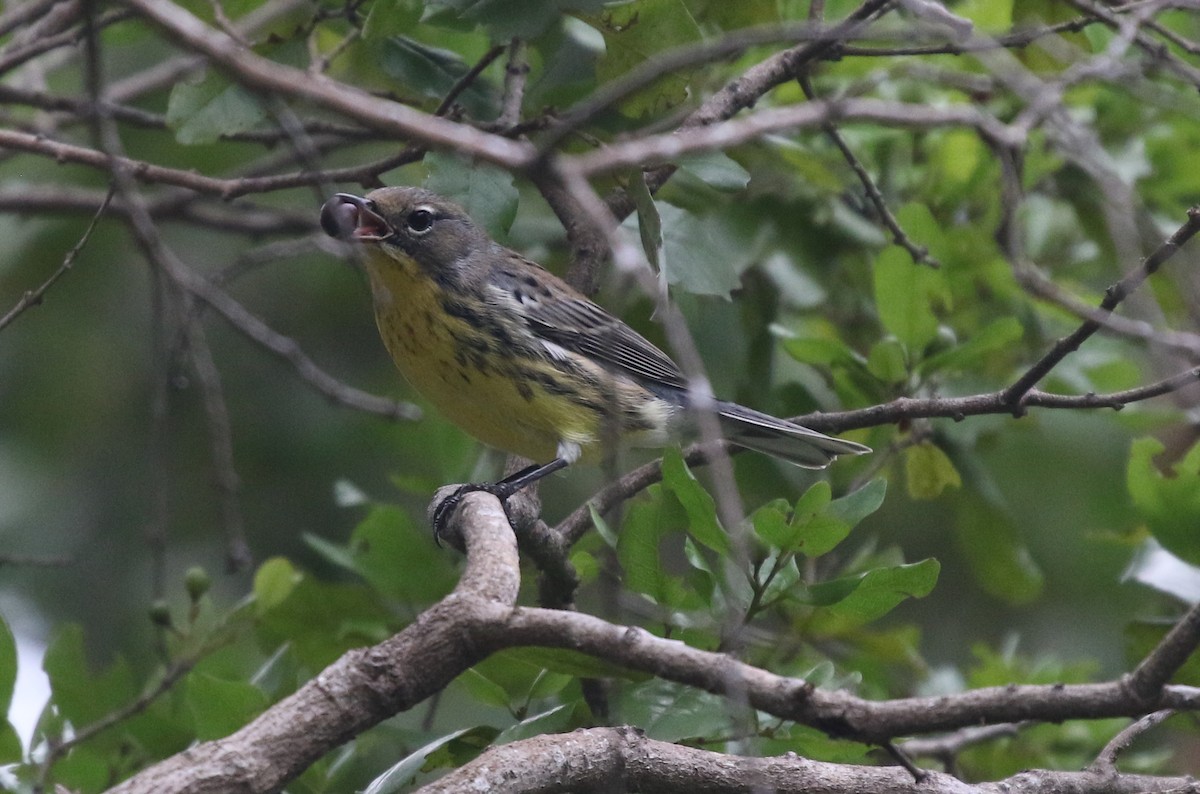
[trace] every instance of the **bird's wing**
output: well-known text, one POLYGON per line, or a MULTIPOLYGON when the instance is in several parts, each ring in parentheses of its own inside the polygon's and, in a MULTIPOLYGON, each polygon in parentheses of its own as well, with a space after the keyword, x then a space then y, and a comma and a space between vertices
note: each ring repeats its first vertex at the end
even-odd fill
POLYGON ((539 267, 523 259, 519 272, 503 271, 497 277, 516 299, 532 333, 547 342, 614 368, 650 386, 663 386, 680 389, 687 389, 686 378, 677 365, 662 351, 623 322, 572 289, 552 275, 538 268, 537 287, 531 286, 528 269, 539 267))
POLYGON ((623 322, 587 299, 556 296, 552 300, 539 301, 526 306, 526 316, 535 334, 570 351, 576 352, 614 367, 649 385, 662 385, 680 389, 687 389, 686 378, 677 365, 663 352, 623 322))

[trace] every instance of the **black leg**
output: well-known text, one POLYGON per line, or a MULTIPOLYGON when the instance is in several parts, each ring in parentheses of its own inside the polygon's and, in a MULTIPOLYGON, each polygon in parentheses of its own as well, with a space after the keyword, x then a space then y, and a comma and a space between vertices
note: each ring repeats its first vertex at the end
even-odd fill
POLYGON ((569 460, 559 457, 545 464, 534 464, 494 483, 486 483, 464 484, 449 496, 442 500, 435 509, 432 521, 435 539, 440 547, 445 524, 453 514, 458 505, 466 494, 475 491, 482 491, 493 494, 503 503, 518 491, 536 482, 546 476, 562 469, 569 465, 569 460))

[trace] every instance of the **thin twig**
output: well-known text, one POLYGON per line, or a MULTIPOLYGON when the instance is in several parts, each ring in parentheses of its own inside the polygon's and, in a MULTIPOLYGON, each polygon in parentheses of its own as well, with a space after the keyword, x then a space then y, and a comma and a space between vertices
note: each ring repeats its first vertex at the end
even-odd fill
POLYGON ((12 323, 17 317, 29 308, 41 304, 47 291, 73 266, 75 260, 89 240, 100 219, 108 209, 114 194, 114 188, 110 186, 79 241, 68 251, 60 265, 48 279, 35 289, 26 291, 14 307, 0 318, 0 331, 12 323))
POLYGON ((142 15, 163 29, 180 44, 208 57, 214 65, 235 75, 243 84, 260 91, 283 94, 305 99, 356 120, 366 126, 432 147, 452 149, 505 168, 518 169, 525 167, 532 159, 533 149, 530 145, 428 114, 396 102, 382 99, 358 88, 276 62, 243 48, 227 35, 210 27, 181 7, 163 0, 124 0, 142 15))
MULTIPOLYGON (((394 155, 366 165, 261 177, 246 177, 227 179, 211 177, 186 170, 167 167, 122 156, 117 158, 119 165, 139 181, 183 187, 199 193, 215 195, 227 200, 251 193, 267 192, 297 187, 339 182, 362 182, 376 179, 380 173, 420 159, 425 150, 409 147, 394 155)), ((109 168, 108 156, 99 150, 51 140, 39 135, 0 129, 0 148, 10 148, 44 155, 62 162, 71 162, 103 169, 109 168)))
POLYGON ((233 451, 233 442, 229 414, 219 371, 216 366, 203 328, 189 307, 185 306, 182 324, 187 342, 187 352, 198 381, 208 429, 210 454, 218 496, 218 501, 225 537, 227 570, 233 574, 248 567, 253 560, 246 538, 245 525, 239 502, 240 479, 237 474, 233 451))
POLYGON ((109 713, 92 723, 77 728, 68 739, 52 740, 48 741, 44 759, 39 766, 39 780, 41 787, 45 786, 52 768, 57 762, 72 750, 119 723, 143 712, 157 699, 170 691, 184 676, 188 674, 199 660, 198 656, 178 659, 169 666, 155 685, 124 706, 109 713))
POLYGON ((1163 688, 1200 644, 1200 604, 1191 608, 1171 629, 1158 644, 1125 679, 1125 684, 1137 696, 1148 701, 1158 696, 1163 688))
MULTIPOLYGON (((899 398, 890 402, 866 408, 838 412, 820 413, 794 417, 793 421, 815 430, 834 433, 854 429, 909 422, 919 419, 944 418, 960 421, 970 416, 1011 413, 1011 408, 1005 401, 1004 390, 962 397, 899 398)), ((1031 390, 1022 403, 1027 408, 1035 407, 1066 410, 1103 409, 1119 410, 1130 404, 1150 399, 1200 383, 1200 366, 1156 382, 1122 391, 1104 394, 1063 395, 1031 390)), ((601 514, 661 480, 661 459, 644 464, 604 487, 554 528, 570 543, 577 541, 591 526, 591 509, 601 514)), ((690 466, 705 465, 717 447, 710 444, 692 444, 683 450, 684 461, 690 466)), ((738 454, 740 450, 723 441, 726 454, 738 454)))
POLYGON ((1108 742, 1087 770, 1096 773, 1115 776, 1118 772, 1116 765, 1117 757, 1129 748, 1138 737, 1157 726, 1177 712, 1168 709, 1151 713, 1137 720, 1122 730, 1108 742))
MULTIPOLYGON (((1177 252, 1179 248, 1200 230, 1200 206, 1189 208, 1186 222, 1149 256, 1144 260, 1141 266, 1107 288, 1098 310, 1105 314, 1109 314, 1165 262, 1177 252)), ((1068 355, 1102 327, 1099 321, 1086 319, 1072 334, 1061 339, 1003 393, 1005 402, 1018 414, 1025 401, 1023 397, 1068 355)))
POLYGON ((493 125, 500 130, 513 128, 520 123, 526 83, 530 68, 526 55, 525 43, 519 38, 513 38, 508 47, 508 58, 505 68, 504 90, 500 113, 493 125))
POLYGON ((480 74, 505 51, 505 46, 497 45, 487 51, 470 69, 457 80, 444 97, 433 114, 439 117, 445 116, 454 105, 458 97, 473 84, 480 74))
MULTIPOLYGON (((914 263, 923 264, 935 268, 940 267, 940 263, 930 253, 927 247, 915 244, 903 229, 890 209, 873 179, 840 132, 835 124, 831 122, 822 126, 822 131, 839 151, 860 182, 879 219, 890 232, 894 242, 907 250, 914 263)), ((809 100, 817 99, 809 75, 802 75, 797 78, 798 83, 809 100)))
POLYGON ((832 123, 857 122, 883 123, 906 129, 918 129, 957 126, 977 128, 985 137, 1013 146, 1021 144, 1025 136, 982 110, 969 106, 935 106, 870 99, 820 100, 803 104, 764 109, 741 118, 699 127, 689 127, 669 134, 651 135, 611 144, 607 147, 570 158, 583 175, 592 176, 636 166, 649 167, 671 162, 688 153, 732 147, 781 130, 824 126, 832 123))

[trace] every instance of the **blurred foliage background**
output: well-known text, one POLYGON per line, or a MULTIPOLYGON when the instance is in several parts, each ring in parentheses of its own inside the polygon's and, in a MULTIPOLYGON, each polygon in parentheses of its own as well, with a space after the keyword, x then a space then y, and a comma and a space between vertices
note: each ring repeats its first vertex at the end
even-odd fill
MULTIPOLYGON (((336 404, 204 304, 185 305, 179 290, 147 263, 115 211, 103 216, 69 271, 0 335, 0 612, 24 644, 46 647, 56 702, 42 715, 38 737, 103 717, 183 657, 202 661, 149 711, 59 761, 50 778, 89 791, 198 737, 222 736, 350 647, 387 636, 453 587, 459 556, 434 546, 423 512, 435 486, 497 474, 501 461, 447 424, 400 381, 375 334, 365 282, 351 256, 316 230, 317 210, 331 191, 361 188, 314 177, 310 185, 234 198, 186 194, 178 206, 270 221, 254 232, 168 208, 155 217, 165 244, 344 384, 421 406, 420 421, 392 420, 336 404), (183 328, 194 315, 219 375, 239 489, 223 507, 211 417, 183 328), (227 573, 230 528, 242 526, 254 564, 227 573)), ((1068 3, 968 0, 946 5, 987 38, 1026 28, 1044 32, 986 57, 939 51, 930 24, 897 10, 811 77, 818 97, 871 96, 931 107, 973 104, 1001 120, 1030 119, 1018 205, 1004 196, 999 160, 973 130, 858 123, 840 129, 906 233, 940 265, 919 262, 889 238, 841 151, 819 130, 784 133, 684 161, 640 223, 661 224, 660 267, 696 341, 717 394, 782 416, 860 408, 896 399, 976 394, 1004 388, 1081 320, 1024 290, 999 238, 1014 224, 1026 255, 1064 292, 1090 305, 1179 226, 1200 198, 1198 86, 1068 3), (1058 104, 1039 118, 1011 74, 1031 75, 1058 104)), ((877 697, 1019 681, 1102 680, 1128 669, 1198 585, 1196 519, 1195 388, 1119 410, 1052 410, 912 422, 851 432, 877 452, 814 475, 750 454, 734 458, 747 515, 778 498, 793 505, 820 480, 834 497, 886 483, 886 498, 828 553, 794 564, 797 594, 757 616, 750 658, 877 697), (880 570, 921 572, 894 590, 923 598, 883 600, 852 621, 804 586, 880 570)), ((562 111, 657 53, 750 26, 805 20, 809 4, 790 0, 726 3, 701 0, 560 0, 556 3, 239 0, 179 3, 210 23, 275 10, 254 36, 256 53, 301 68, 324 56, 330 76, 431 111, 488 50, 520 37, 529 68, 523 107, 533 138, 562 111)), ((130 158, 220 177, 356 166, 394 155, 398 144, 374 135, 276 134, 265 145, 252 134, 329 116, 296 100, 255 94, 202 67, 126 99, 160 122, 118 127, 130 158)), ((727 612, 745 607, 695 528, 683 479, 639 497, 576 547, 584 609, 714 647, 727 612)), ((577 681, 562 666, 506 652, 463 679, 429 710, 402 715, 306 775, 295 791, 360 788, 399 757, 441 736, 451 764, 535 714, 544 719, 519 733, 585 723, 577 681)), ((0 312, 47 278, 81 237, 110 180, 107 171, 14 149, 0 153, 0 312)), ((441 152, 377 175, 386 184, 426 184, 468 205, 501 241, 562 274, 569 254, 561 226, 534 187, 494 169, 441 152)), ((563 146, 573 151, 654 125, 667 129, 721 86, 784 45, 761 45, 663 79, 602 114, 563 146)), ((1103 332, 1055 368, 1041 388, 1070 395, 1131 389, 1197 365, 1193 354, 1103 332)), ((731 717, 716 699, 654 680, 625 682, 614 691, 614 715, 669 739, 725 734, 731 717)), ((970 774, 984 779, 1033 765, 1082 766, 1114 729, 1106 723, 1044 727, 972 752, 970 774)), ((1196 333, 1199 250, 1189 245, 1120 310, 1156 329, 1196 333)), ((101 29, 103 79, 113 87, 179 55, 159 31, 131 15, 101 29)), ((88 81, 79 48, 62 48, 9 69, 6 85, 47 95, 83 95, 88 81)), ((92 147, 81 119, 9 96, 1 110, 6 127, 92 147)), ((741 747, 841 759, 865 754, 796 728, 759 726, 741 747)), ((544 483, 545 518, 552 524, 587 499, 612 472, 580 467, 544 483)), ((1195 65, 1196 12, 1154 3, 1151 32, 1177 62, 1195 65)), ((498 57, 456 99, 456 118, 488 122, 502 107, 505 57, 498 57)), ((661 345, 650 297, 609 271, 597 299, 661 345)), ((1195 772, 1193 739, 1162 741, 1141 760, 1149 768, 1195 772)), ((794 81, 773 90, 760 107, 805 102, 794 81)), ((785 547, 760 532, 753 552, 774 561, 785 547)), ((180 188, 145 184, 149 202, 180 196, 180 188)), ((29 749, 7 736, 2 761, 18 762, 29 749)), ((830 0, 825 18, 842 19, 856 4, 830 0)), ((635 451, 621 456, 620 471, 649 458, 635 451)), ((17 769, 24 787, 37 777, 33 764, 17 769)), ((20 26, 5 39, 8 52, 23 42, 20 26)), ((96 3, 98 19, 122 8, 96 3)))

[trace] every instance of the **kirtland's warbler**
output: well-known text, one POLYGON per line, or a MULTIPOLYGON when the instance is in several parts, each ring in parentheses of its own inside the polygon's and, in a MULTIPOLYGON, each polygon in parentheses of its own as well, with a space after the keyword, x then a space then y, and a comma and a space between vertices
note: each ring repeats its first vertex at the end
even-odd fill
MULTIPOLYGON (((584 457, 597 458, 605 444, 618 439, 637 445, 664 445, 684 420, 690 402, 686 375, 664 352, 612 315, 542 267, 493 241, 459 206, 425 189, 389 186, 360 197, 339 192, 321 208, 321 226, 329 235, 359 244, 369 277, 379 332, 396 365, 411 384, 453 422, 487 445, 540 462, 498 483, 464 488, 489 490, 504 499, 525 486, 584 457)), ((714 410, 729 441, 806 468, 824 468, 839 454, 863 454, 871 449, 729 402, 715 401, 714 410)), ((444 501, 433 523, 439 524, 458 499, 444 501)))

